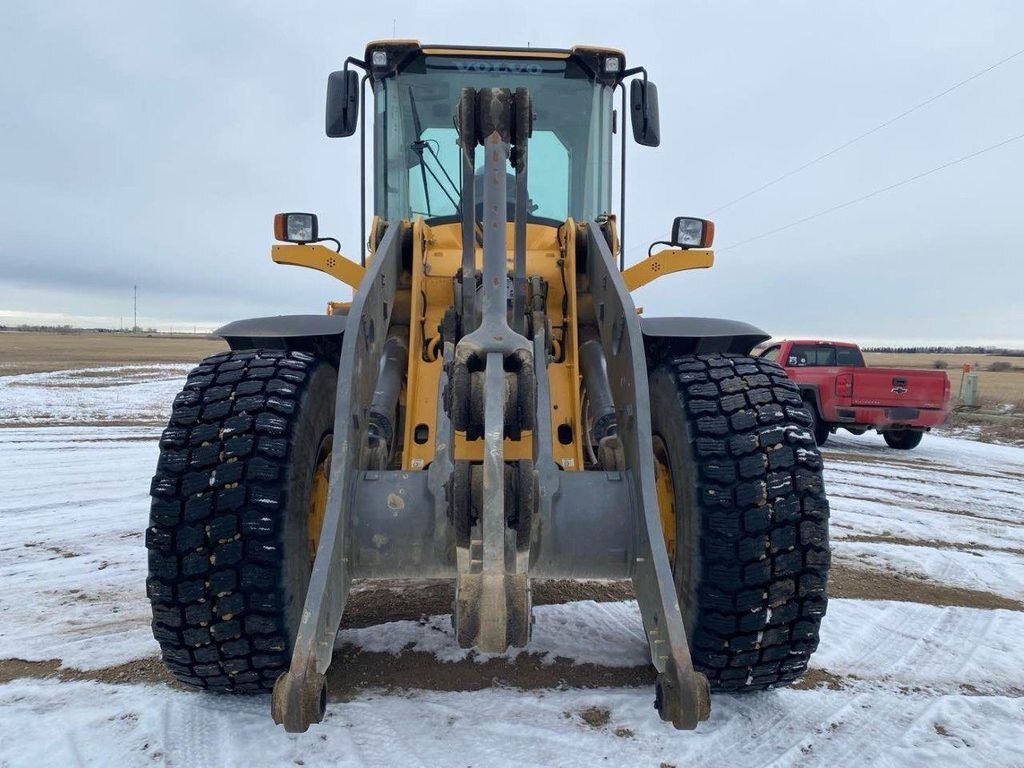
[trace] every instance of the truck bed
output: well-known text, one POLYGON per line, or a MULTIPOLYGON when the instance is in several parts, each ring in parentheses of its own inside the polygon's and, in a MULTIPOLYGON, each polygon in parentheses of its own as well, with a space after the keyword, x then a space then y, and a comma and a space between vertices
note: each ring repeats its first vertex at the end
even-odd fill
POLYGON ((945 407, 946 374, 941 371, 915 370, 891 368, 841 368, 837 372, 851 373, 853 377, 852 394, 852 406, 903 407, 925 409, 941 409, 945 407))

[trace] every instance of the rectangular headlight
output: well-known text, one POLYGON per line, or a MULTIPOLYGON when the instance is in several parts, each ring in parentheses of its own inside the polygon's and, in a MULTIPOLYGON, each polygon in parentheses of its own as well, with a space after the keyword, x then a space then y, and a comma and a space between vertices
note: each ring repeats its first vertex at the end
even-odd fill
POLYGON ((275 214, 274 225, 274 235, 277 240, 294 243, 306 243, 315 242, 318 238, 318 223, 317 216, 311 213, 292 212, 275 214))
POLYGON ((672 230, 671 245, 682 248, 707 248, 713 243, 714 225, 711 221, 690 217, 676 217, 674 221, 672 230))

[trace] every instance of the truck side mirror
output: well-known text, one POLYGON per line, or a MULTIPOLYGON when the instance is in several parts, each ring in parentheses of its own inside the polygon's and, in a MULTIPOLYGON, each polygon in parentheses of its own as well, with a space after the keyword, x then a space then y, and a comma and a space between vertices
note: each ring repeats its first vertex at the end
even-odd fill
POLYGON ((637 143, 644 146, 657 147, 660 143, 660 126, 658 97, 656 84, 645 79, 633 79, 630 84, 631 118, 634 138, 637 143))
POLYGON ((326 135, 331 138, 346 137, 353 135, 358 124, 359 104, 359 74, 354 70, 344 70, 330 73, 328 81, 326 108, 326 135))

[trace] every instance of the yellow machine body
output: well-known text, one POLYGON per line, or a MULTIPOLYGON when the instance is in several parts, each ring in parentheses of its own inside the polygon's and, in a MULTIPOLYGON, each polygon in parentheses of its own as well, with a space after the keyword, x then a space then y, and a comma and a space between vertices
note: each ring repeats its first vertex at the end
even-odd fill
MULTIPOLYGON (((412 257, 409 290, 400 292, 408 302, 409 334, 408 372, 401 402, 404 411, 401 468, 413 471, 425 469, 434 457, 437 408, 437 387, 442 368, 439 330, 444 312, 454 301, 454 283, 462 258, 461 224, 453 223, 430 226, 419 216, 414 222, 402 224, 412 228, 412 257)), ((584 417, 581 398, 577 327, 578 318, 575 253, 576 223, 570 219, 560 227, 527 224, 527 273, 542 276, 548 285, 547 313, 551 321, 552 362, 548 370, 551 399, 552 454, 563 471, 580 471, 584 465, 584 417)), ((271 258, 277 263, 306 267, 321 271, 357 290, 366 268, 343 255, 320 244, 272 246, 271 258)), ((660 251, 626 269, 622 275, 628 289, 635 290, 665 276, 685 270, 710 268, 714 262, 713 250, 701 249, 687 250, 675 248, 660 251)), ((481 460, 483 441, 466 439, 464 433, 456 433, 453 455, 455 459, 481 460)), ((509 460, 532 458, 532 435, 526 431, 518 441, 506 439, 505 454, 509 460)), ((513 268, 514 223, 507 222, 507 267, 513 268)), ((330 301, 327 314, 345 314, 349 303, 330 301)), ((482 269, 482 246, 476 245, 477 269, 482 269)), ((615 244, 614 221, 609 222, 615 244)))

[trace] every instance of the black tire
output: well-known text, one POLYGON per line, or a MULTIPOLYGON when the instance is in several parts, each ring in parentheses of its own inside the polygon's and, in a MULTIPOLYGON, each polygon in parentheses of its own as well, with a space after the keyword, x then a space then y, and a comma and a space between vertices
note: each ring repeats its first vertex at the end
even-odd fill
POLYGON ((826 585, 830 559, 828 536, 828 506, 823 487, 821 458, 810 432, 811 418, 796 387, 776 363, 739 355, 666 356, 650 377, 655 436, 663 442, 672 480, 676 515, 675 581, 695 667, 707 676, 713 691, 754 691, 795 681, 806 670, 808 659, 818 645, 819 627, 827 606, 826 585))
POLYGON ((234 351, 207 358, 189 374, 184 390, 175 398, 170 423, 162 435, 157 470, 151 486, 152 504, 146 543, 150 555, 147 588, 153 610, 153 632, 160 645, 165 665, 181 683, 197 688, 235 692, 269 691, 288 664, 311 571, 308 531, 310 482, 332 432, 337 373, 330 364, 306 353, 271 350, 234 351))
POLYGON ((889 430, 882 433, 884 439, 888 446, 894 449, 901 450, 910 450, 916 448, 922 440, 924 434, 922 430, 906 429, 889 430))
POLYGON ((822 420, 818 413, 816 405, 809 400, 805 400, 804 404, 811 418, 811 430, 816 445, 820 446, 826 443, 831 433, 830 425, 822 420))

